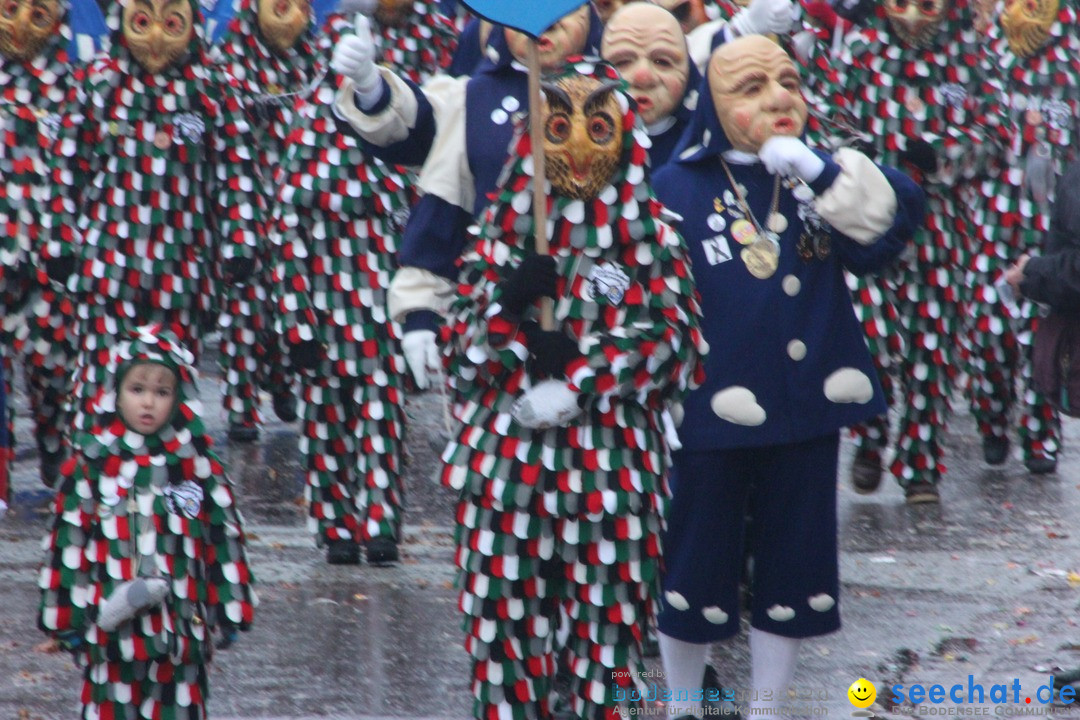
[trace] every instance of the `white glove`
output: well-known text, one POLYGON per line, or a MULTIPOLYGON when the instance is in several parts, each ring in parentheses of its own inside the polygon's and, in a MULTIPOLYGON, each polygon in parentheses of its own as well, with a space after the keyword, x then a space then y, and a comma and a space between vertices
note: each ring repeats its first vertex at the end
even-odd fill
POLYGON ((335 12, 348 15, 352 15, 359 13, 371 16, 378 7, 378 0, 340 0, 335 11, 335 12))
POLYGON ((123 582, 116 586, 99 608, 97 623, 99 627, 107 632, 113 632, 121 625, 163 602, 170 592, 170 582, 161 577, 141 578, 123 582))
POLYGON ((439 348, 436 343, 436 337, 434 332, 430 330, 414 330, 404 333, 402 340, 402 349, 407 364, 413 376, 418 389, 424 390, 431 386, 430 374, 437 374, 441 363, 439 348))
POLYGON ((358 17, 354 35, 345 35, 339 40, 334 49, 330 65, 335 72, 350 79, 355 83, 357 92, 365 98, 381 88, 381 79, 374 61, 375 55, 375 42, 371 31, 370 24, 366 17, 358 17))
POLYGON ((800 139, 788 136, 774 136, 765 141, 758 154, 763 164, 770 173, 788 177, 793 176, 808 183, 817 179, 825 169, 825 162, 800 139))
POLYGON ((526 428, 544 430, 553 427, 565 425, 582 413, 582 409, 578 403, 578 394, 570 388, 566 381, 549 379, 540 382, 528 390, 515 400, 511 408, 511 416, 521 425, 526 428))
POLYGON ((748 6, 738 12, 729 23, 738 36, 773 33, 784 34, 788 33, 792 30, 795 14, 795 9, 792 0, 751 0, 748 6))

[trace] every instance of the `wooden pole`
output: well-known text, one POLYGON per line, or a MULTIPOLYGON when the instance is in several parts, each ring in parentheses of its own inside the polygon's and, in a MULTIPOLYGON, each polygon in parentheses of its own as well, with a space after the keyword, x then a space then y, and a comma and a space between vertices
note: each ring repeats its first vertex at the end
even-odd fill
MULTIPOLYGON (((530 135, 532 156, 534 167, 533 207, 535 232, 535 249, 538 254, 548 254, 546 195, 545 191, 546 179, 545 157, 543 150, 543 124, 540 88, 541 69, 537 39, 530 39, 527 55, 530 135)), ((541 298, 541 329, 548 330, 555 329, 552 300, 548 298, 541 298)))

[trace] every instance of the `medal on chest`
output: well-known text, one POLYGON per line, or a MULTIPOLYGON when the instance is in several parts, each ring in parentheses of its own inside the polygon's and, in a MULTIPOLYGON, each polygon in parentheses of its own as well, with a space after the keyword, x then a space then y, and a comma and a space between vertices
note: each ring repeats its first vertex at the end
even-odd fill
POLYGON ((734 192, 736 202, 745 216, 733 222, 731 228, 731 237, 743 247, 739 255, 750 274, 759 279, 766 279, 774 275, 779 266, 780 250, 779 236, 787 227, 787 219, 778 212, 780 183, 779 175, 775 176, 772 197, 765 225, 757 220, 747 201, 744 189, 734 179, 726 162, 721 158, 722 166, 734 192))

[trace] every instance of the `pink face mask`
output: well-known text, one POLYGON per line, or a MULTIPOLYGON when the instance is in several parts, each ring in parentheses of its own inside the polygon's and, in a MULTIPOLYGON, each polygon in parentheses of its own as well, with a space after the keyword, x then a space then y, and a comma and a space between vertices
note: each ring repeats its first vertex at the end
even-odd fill
POLYGON ((604 30, 601 55, 616 68, 629 86, 629 93, 637 101, 639 113, 646 125, 652 125, 674 113, 686 90, 689 74, 689 59, 685 38, 678 22, 671 14, 659 6, 643 3, 634 3, 616 13, 604 30))

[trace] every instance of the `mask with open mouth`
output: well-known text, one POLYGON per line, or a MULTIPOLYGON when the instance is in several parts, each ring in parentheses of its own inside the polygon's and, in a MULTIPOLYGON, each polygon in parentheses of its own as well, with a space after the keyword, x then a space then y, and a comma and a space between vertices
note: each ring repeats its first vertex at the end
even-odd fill
POLYGON ((543 144, 548 176, 555 192, 576 199, 589 199, 597 196, 610 180, 619 162, 622 149, 621 111, 614 93, 619 83, 612 81, 606 82, 570 74, 552 83, 543 83, 546 100, 543 144))
POLYGON ((152 74, 159 74, 186 56, 194 33, 194 12, 190 3, 185 0, 127 0, 123 7, 122 20, 123 36, 132 56, 144 68, 152 74))

